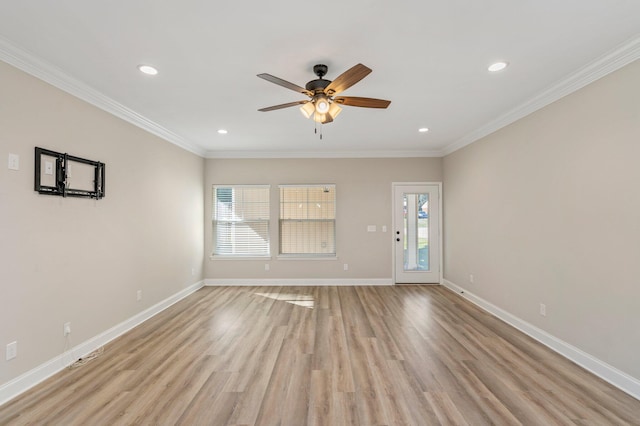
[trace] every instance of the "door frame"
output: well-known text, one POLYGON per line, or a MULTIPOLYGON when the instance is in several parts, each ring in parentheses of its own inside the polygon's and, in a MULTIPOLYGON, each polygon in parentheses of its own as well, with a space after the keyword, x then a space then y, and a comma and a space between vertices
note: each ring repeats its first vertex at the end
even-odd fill
MULTIPOLYGON (((396 225, 397 217, 396 219, 395 196, 395 191, 397 186, 427 185, 438 186, 438 198, 439 204, 438 209, 439 213, 437 247, 439 251, 439 279, 438 283, 424 284, 427 285, 441 285, 443 281, 443 265, 443 231, 443 203, 442 182, 392 182, 391 189, 392 230, 399 229, 396 225)), ((393 244, 392 255, 392 281, 393 285, 396 285, 396 255, 397 245, 395 242, 395 234, 392 232, 391 244, 393 244)))

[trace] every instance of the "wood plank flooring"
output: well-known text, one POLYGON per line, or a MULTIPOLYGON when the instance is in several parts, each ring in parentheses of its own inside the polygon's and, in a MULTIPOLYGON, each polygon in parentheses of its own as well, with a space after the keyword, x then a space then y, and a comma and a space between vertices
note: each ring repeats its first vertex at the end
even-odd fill
POLYGON ((67 369, 0 408, 0 425, 46 424, 63 425, 390 425, 640 425, 640 402, 599 379, 440 286, 399 286, 391 287, 205 287, 106 346, 102 356, 79 368, 67 369))

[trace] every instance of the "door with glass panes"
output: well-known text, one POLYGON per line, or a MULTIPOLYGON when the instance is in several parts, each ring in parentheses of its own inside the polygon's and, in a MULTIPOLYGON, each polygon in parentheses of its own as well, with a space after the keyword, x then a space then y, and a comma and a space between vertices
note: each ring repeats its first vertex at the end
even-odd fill
POLYGON ((393 184, 394 210, 394 241, 395 249, 394 282, 399 283, 440 283, 440 240, 439 236, 440 184, 393 184))

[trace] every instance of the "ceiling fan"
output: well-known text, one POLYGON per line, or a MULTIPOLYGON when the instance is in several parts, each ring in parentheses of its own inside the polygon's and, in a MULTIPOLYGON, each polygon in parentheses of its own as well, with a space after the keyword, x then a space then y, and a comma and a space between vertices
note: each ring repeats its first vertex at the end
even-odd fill
POLYGON ((323 79, 328 70, 327 65, 317 64, 312 68, 318 78, 308 82, 304 88, 269 74, 264 73, 257 76, 268 81, 308 96, 310 99, 287 103, 259 109, 258 111, 266 112, 294 106, 302 105, 300 109, 304 116, 320 123, 330 123, 339 114, 342 109, 340 105, 371 108, 387 108, 391 101, 374 98, 335 96, 357 83, 373 71, 362 64, 358 64, 349 69, 332 81, 323 79))

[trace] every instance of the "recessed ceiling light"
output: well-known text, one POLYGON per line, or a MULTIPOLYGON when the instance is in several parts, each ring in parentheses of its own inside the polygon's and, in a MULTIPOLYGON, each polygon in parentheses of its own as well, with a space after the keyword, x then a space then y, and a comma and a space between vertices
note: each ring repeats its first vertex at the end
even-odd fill
POLYGON ((496 72, 500 71, 504 69, 508 66, 508 63, 506 62, 496 62, 488 67, 488 71, 492 72, 496 72))
POLYGON ((429 131, 429 129, 425 127, 421 128, 419 128, 418 131, 422 133, 425 133, 429 131))
POLYGON ((148 65, 139 65, 138 68, 142 73, 149 75, 156 75, 158 74, 158 70, 152 66, 148 65))
POLYGON ((227 130, 223 129, 219 129, 217 132, 220 134, 227 134, 228 132, 227 130))

